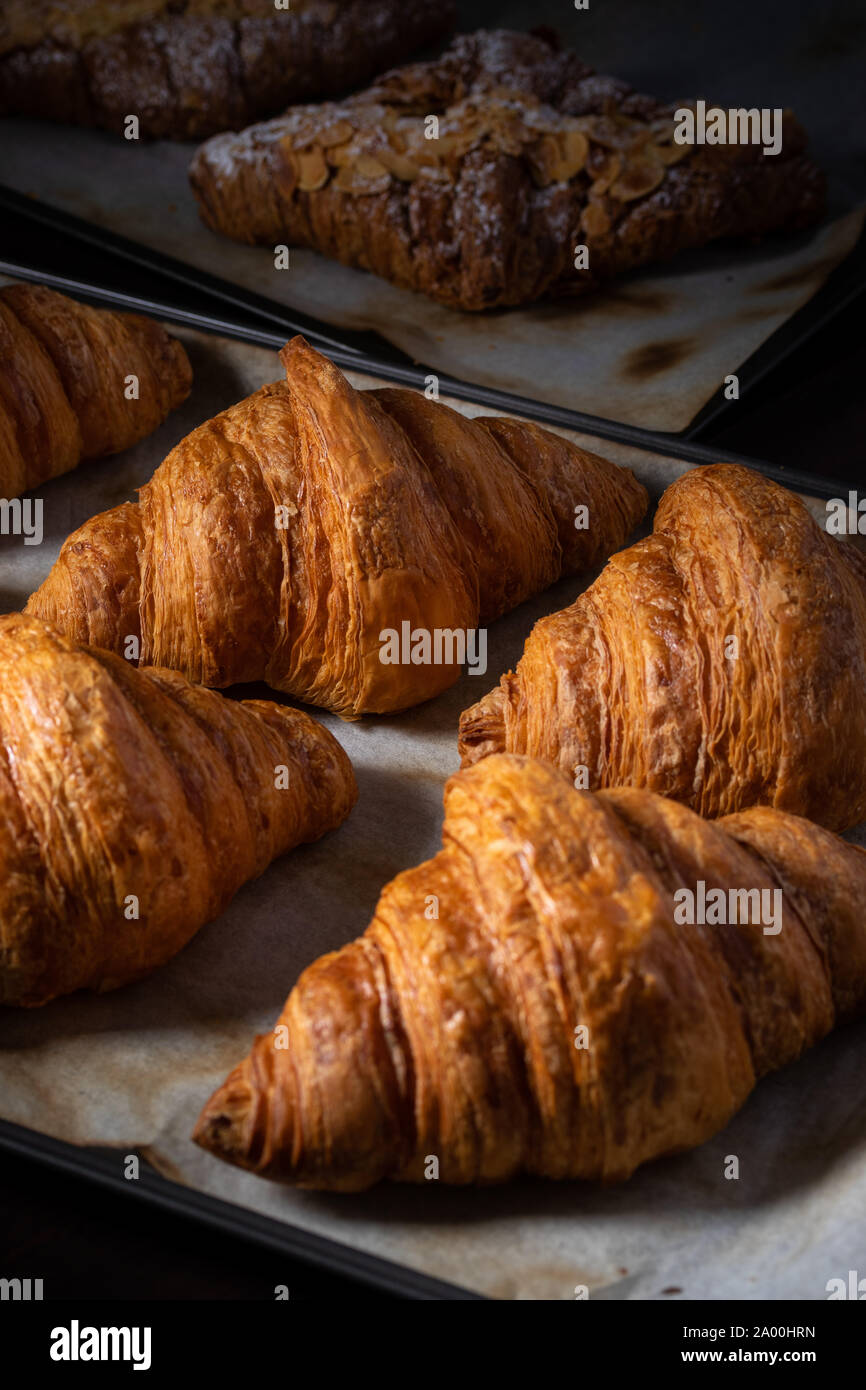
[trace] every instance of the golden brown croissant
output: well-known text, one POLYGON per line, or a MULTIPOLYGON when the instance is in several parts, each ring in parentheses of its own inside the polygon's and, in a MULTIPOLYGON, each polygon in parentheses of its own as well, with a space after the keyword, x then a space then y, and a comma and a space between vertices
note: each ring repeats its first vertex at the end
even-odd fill
POLYGON ((638 789, 580 793, 549 763, 501 754, 453 777, 446 788, 443 849, 433 860, 400 875, 385 888, 365 936, 315 962, 297 981, 274 1032, 258 1037, 250 1053, 205 1106, 193 1137, 217 1155, 264 1176, 315 1188, 359 1191, 384 1178, 416 1182, 432 1175, 457 1184, 503 1181, 522 1171, 551 1178, 625 1179, 645 1160, 698 1145, 724 1126, 763 1075, 793 1060, 835 1026, 866 1009, 866 852, 801 819, 761 807, 709 823, 677 803, 638 789), (727 925, 714 924, 710 906, 724 898, 727 925))
POLYGON ((128 503, 88 522, 67 541, 54 568, 26 608, 79 640, 121 652, 129 635, 140 639, 143 662, 175 668, 192 680, 213 687, 257 680, 348 717, 406 708, 448 689, 460 676, 459 648, 440 645, 440 664, 387 663, 381 659, 385 632, 465 633, 501 615, 564 575, 592 565, 623 541, 646 510, 646 492, 630 473, 531 423, 505 419, 470 419, 413 391, 391 389, 358 392, 330 362, 297 337, 281 353, 288 380, 269 385, 195 430, 172 451, 134 505, 128 503), (579 530, 575 511, 586 506, 590 525, 579 530))
POLYGON ((20 284, 0 289, 0 497, 12 498, 78 466, 80 461, 122 451, 153 431, 189 394, 193 374, 184 348, 158 324, 143 316, 90 308, 44 286, 20 284))
POLYGON ((35 1006, 80 988, 108 990, 142 977, 180 951, 202 925, 219 914, 245 881, 262 873, 275 857, 338 826, 352 807, 357 794, 350 762, 332 735, 301 712, 262 701, 235 702, 192 686, 172 671, 137 671, 109 652, 82 649, 38 620, 15 614, 0 618, 0 979, 0 1004, 35 1006))
POLYGON ((796 496, 758 473, 734 465, 712 465, 686 473, 666 491, 657 510, 653 535, 612 558, 598 579, 573 605, 536 623, 516 670, 462 716, 460 744, 464 767, 493 752, 510 751, 549 759, 589 788, 634 784, 682 801, 709 817, 757 804, 772 805, 840 831, 866 818, 866 562, 859 552, 822 531, 796 496))

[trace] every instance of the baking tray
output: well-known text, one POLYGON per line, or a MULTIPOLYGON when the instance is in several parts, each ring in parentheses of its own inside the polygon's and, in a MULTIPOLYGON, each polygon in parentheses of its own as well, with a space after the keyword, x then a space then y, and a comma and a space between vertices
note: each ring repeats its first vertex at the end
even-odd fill
MULTIPOLYGON (((478 1192, 385 1187, 345 1201, 283 1191, 201 1153, 188 1141, 194 1110, 275 1014, 300 967, 365 927, 382 883, 438 846, 444 758, 456 767, 456 713, 478 694, 478 682, 467 676, 454 690, 406 715, 348 726, 313 710, 345 745, 357 767, 361 805, 336 833, 279 861, 173 961, 142 983, 109 995, 73 997, 37 1011, 7 1011, 2 1017, 0 1146, 412 1299, 571 1298, 574 1283, 591 1283, 593 1299, 656 1298, 675 1285, 687 1297, 823 1297, 823 1284, 851 1256, 849 1231, 866 1246, 865 1197, 854 1141, 866 1140, 855 1037, 840 1032, 794 1067, 769 1079, 724 1133, 691 1154, 647 1166, 624 1188, 522 1182, 478 1192), (729 1190, 720 1203, 713 1178, 728 1147, 757 1153, 764 1195, 743 1184, 743 1199, 729 1190), (785 1245, 802 1226, 818 1245, 814 1281, 785 1245), (817 1155, 820 1178, 831 1160, 846 1168, 847 1189, 826 1188, 812 1169, 817 1155), (123 1179, 121 1155, 136 1149, 144 1160, 137 1185, 123 1179), (773 1266, 760 1246, 762 1221, 770 1223, 773 1266), (256 998, 255 1018, 242 1014, 239 990, 256 998), (814 1131, 794 1119, 798 1105, 806 1105, 814 1131)), ((195 358, 197 378, 192 397, 149 441, 45 485, 48 550, 30 549, 10 588, 0 571, 0 609, 14 608, 49 566, 55 546, 86 516, 129 495, 191 423, 236 399, 235 385, 279 376, 279 363, 249 343, 197 327, 179 330, 195 358)), ((589 577, 564 581, 491 627, 487 687, 518 656, 533 620, 570 602, 589 577)), ((607 448, 584 430, 581 440, 636 468, 655 494, 688 463, 705 462, 705 451, 681 444, 662 458, 654 444, 609 440, 607 448)), ((401 375, 358 371, 357 362, 344 364, 357 378, 403 380, 401 375)))
MULTIPOLYGON (((304 315, 287 315, 267 301, 205 275, 191 276, 185 265, 0 186, 0 209, 5 210, 0 237, 0 273, 49 285, 80 298, 154 315, 171 322, 277 349, 294 333, 301 333, 342 367, 374 373, 422 391, 431 369, 413 362, 373 335, 336 334, 328 325, 304 315), (79 244, 86 259, 98 252, 99 280, 76 272, 72 264, 63 274, 57 270, 56 237, 62 237, 68 262, 70 242, 79 244), (155 291, 144 298, 129 294, 127 266, 131 263, 151 280, 155 291)), ((438 372, 441 395, 474 402, 502 412, 522 415, 545 424, 668 453, 697 464, 720 460, 722 453, 694 438, 673 436, 550 405, 525 396, 475 385, 438 372)), ((848 484, 837 478, 761 461, 758 465, 765 474, 797 490, 825 498, 847 496, 848 484)), ((865 263, 846 274, 838 292, 832 291, 832 309, 820 293, 808 308, 813 332, 859 293, 861 275, 866 285, 866 233, 857 257, 865 263)), ((780 359, 762 351, 758 369, 761 377, 780 359)), ((779 356, 792 352, 801 340, 788 335, 779 356)), ((703 424, 715 423, 727 403, 723 402, 703 424)), ((790 324, 779 333, 789 334, 790 324)))
POLYGON ((253 313, 286 329, 304 316, 328 322, 330 335, 348 345, 364 341, 375 359, 424 362, 429 371, 508 394, 526 394, 527 361, 536 377, 530 394, 558 407, 667 434, 688 435, 732 408, 719 386, 732 371, 740 377, 741 394, 845 304, 849 277, 860 287, 866 278, 861 256, 838 281, 829 274, 853 249, 863 229, 863 211, 850 212, 799 236, 769 238, 755 246, 715 244, 639 271, 579 300, 540 303, 484 315, 462 314, 308 250, 292 249, 292 271, 278 274, 266 249, 244 246, 210 232, 199 221, 185 171, 194 147, 168 144, 131 149, 97 131, 64 130, 62 143, 48 141, 44 124, 9 120, 0 123, 5 158, 0 160, 0 207, 29 209, 66 240, 72 234, 170 278, 178 289, 204 289, 238 312, 253 313), (806 313, 817 294, 823 296, 820 313, 806 313))
POLYGON ((420 1301, 489 1301, 480 1295, 429 1277, 284 1223, 278 1223, 168 1180, 143 1163, 138 1180, 133 1183, 123 1177, 114 1158, 94 1148, 85 1150, 0 1119, 0 1149, 175 1215, 192 1220, 231 1236, 397 1296, 420 1301))
MULTIPOLYGON (((764 343, 738 370, 742 401, 748 392, 806 342, 823 329, 840 313, 866 292, 866 229, 864 229, 849 256, 831 272, 825 283, 811 299, 764 343)), ((725 399, 724 389, 720 388, 713 398, 704 406, 684 433, 684 438, 698 440, 720 425, 724 416, 728 415, 733 403, 725 399)))

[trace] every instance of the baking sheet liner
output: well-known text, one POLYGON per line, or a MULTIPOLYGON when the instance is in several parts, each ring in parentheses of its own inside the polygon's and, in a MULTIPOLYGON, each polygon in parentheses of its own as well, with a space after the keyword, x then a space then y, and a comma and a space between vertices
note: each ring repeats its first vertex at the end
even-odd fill
POLYGON ((816 293, 832 270, 850 253, 863 229, 864 209, 858 209, 798 238, 772 237, 759 245, 727 244, 684 254, 673 263, 639 272, 582 301, 544 304, 480 315, 460 313, 308 251, 292 248, 290 270, 275 270, 272 251, 239 245, 203 227, 186 176, 195 145, 164 142, 147 145, 96 132, 8 118, 0 122, 0 182, 283 305, 342 328, 375 330, 416 360, 457 378, 646 429, 671 433, 684 430, 730 374, 816 293))
MULTIPOLYGON (((458 714, 517 660, 534 620, 570 602, 593 576, 563 582, 489 628, 489 672, 404 715, 348 724, 315 710, 352 757, 362 795, 352 816, 335 834, 290 854, 241 891, 227 912, 150 979, 110 995, 76 995, 35 1011, 0 1010, 0 1116, 77 1145, 101 1145, 144 1154, 166 1176, 228 1201, 497 1299, 574 1299, 576 1286, 587 1285, 591 1298, 824 1298, 826 1280, 866 1266, 866 1108, 862 1078, 866 1025, 841 1030, 795 1065, 764 1081, 725 1132, 690 1154, 649 1164, 622 1187, 519 1181, 501 1189, 453 1190, 433 1182, 417 1188, 381 1186, 362 1196, 338 1196, 293 1192, 232 1169, 192 1145, 189 1135, 202 1105, 260 1032, 271 1030, 291 985, 310 961, 358 935, 367 925, 382 886, 397 872, 426 858, 440 848, 443 781, 457 768, 456 735, 458 714), (724 1179, 725 1157, 740 1157, 740 1180, 724 1179)), ((122 501, 147 480, 170 447, 198 422, 281 374, 275 353, 172 328, 188 347, 195 371, 193 395, 155 435, 121 456, 89 465, 43 488, 46 534, 41 548, 0 537, 0 612, 19 607, 48 570, 66 534, 95 512, 122 501)), ((655 495, 690 465, 626 446, 578 435, 578 440, 632 467, 655 495)), ((373 379, 349 373, 355 385, 373 384, 373 379)), ((461 402, 467 414, 487 412, 461 402)))

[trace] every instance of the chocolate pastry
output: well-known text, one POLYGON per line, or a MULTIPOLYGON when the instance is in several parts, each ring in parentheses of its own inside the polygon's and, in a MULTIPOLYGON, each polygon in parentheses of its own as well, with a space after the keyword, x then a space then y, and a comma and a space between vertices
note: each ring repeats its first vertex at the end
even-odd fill
POLYGON ((448 0, 431 4, 424 0, 291 0, 290 10, 275 10, 274 0, 60 0, 41 5, 15 0, 0 13, 0 114, 33 116, 123 132, 126 116, 137 115, 144 138, 197 139, 271 115, 292 102, 317 99, 351 90, 454 28, 454 5, 448 0))
POLYGON ((271 246, 284 242, 306 246, 458 309, 479 310, 571 295, 630 270, 721 237, 747 237, 802 228, 821 216, 824 177, 805 156, 806 136, 791 114, 785 113, 781 153, 765 157, 761 145, 685 145, 674 141, 676 106, 634 93, 623 81, 597 75, 570 52, 557 52, 543 39, 504 30, 459 36, 442 58, 391 72, 367 91, 338 104, 297 107, 274 120, 208 141, 195 156, 189 175, 206 225, 238 241, 271 246))

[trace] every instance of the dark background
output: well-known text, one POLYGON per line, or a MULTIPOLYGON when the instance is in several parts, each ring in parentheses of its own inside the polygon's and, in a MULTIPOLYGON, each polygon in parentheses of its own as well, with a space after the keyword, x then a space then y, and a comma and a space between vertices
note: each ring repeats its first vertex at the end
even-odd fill
MULTIPOLYGON (((460 28, 551 25, 595 67, 626 77, 638 88, 669 98, 702 94, 720 105, 792 106, 811 134, 813 153, 829 174, 832 212, 866 201, 866 128, 862 113, 866 52, 866 6, 859 0, 796 4, 751 0, 675 0, 649 5, 645 0, 590 0, 590 11, 575 11, 571 0, 538 0, 531 4, 462 0, 460 28)), ((288 1284, 292 1299, 382 1298, 387 1296, 160 1211, 0 1151, 0 1274, 44 1278, 46 1298, 203 1299, 272 1299, 275 1284, 288 1284)), ((862 296, 748 392, 724 422, 703 435, 702 442, 864 486, 866 346, 862 342, 862 296)), ((93 278, 93 261, 63 244, 63 274, 93 278)), ((166 299, 166 286, 129 272, 130 292, 166 299)))

